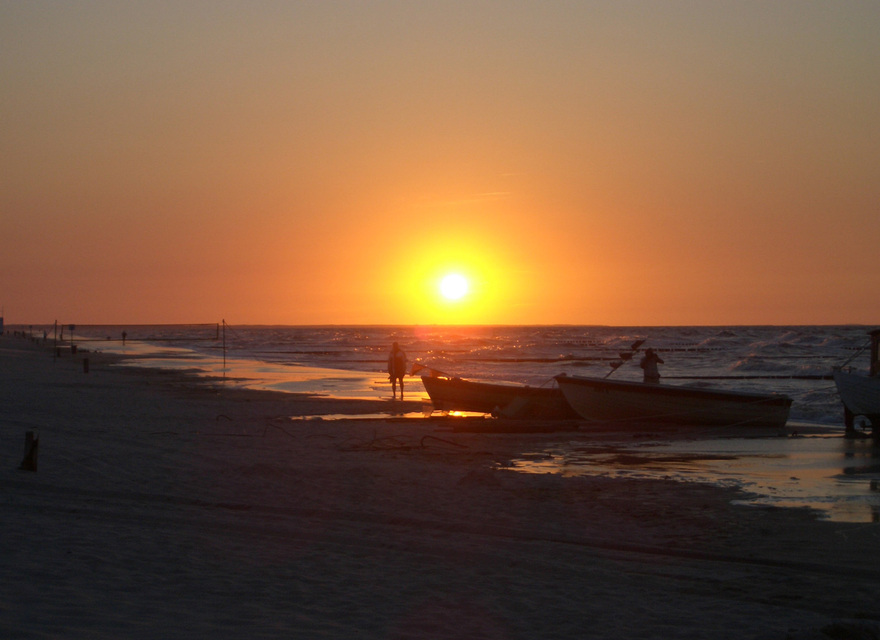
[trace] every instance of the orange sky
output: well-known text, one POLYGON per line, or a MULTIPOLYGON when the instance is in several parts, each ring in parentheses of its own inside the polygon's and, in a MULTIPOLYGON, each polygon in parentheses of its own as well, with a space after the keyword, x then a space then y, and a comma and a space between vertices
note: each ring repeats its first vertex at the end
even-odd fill
POLYGON ((801 324, 878 322, 880 199, 880 3, 870 2, 429 2, 23 2, 0 0, 0 296, 7 322, 133 323, 206 322, 304 324, 801 324), (471 278, 471 291, 461 302, 442 302, 436 281, 452 269, 471 278))

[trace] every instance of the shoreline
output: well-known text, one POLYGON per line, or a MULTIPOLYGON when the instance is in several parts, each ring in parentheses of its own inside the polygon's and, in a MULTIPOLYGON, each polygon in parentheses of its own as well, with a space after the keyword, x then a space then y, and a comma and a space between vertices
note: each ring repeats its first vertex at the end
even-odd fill
POLYGON ((9 569, 0 580, 0 633, 6 637, 276 637, 300 634, 304 637, 639 637, 819 638, 823 628, 880 630, 875 588, 880 575, 880 525, 818 522, 808 510, 745 507, 732 504, 738 491, 667 481, 523 474, 509 470, 509 460, 538 448, 548 435, 454 432, 440 420, 291 420, 295 416, 372 413, 386 401, 332 399, 284 392, 214 387, 186 372, 111 366, 119 357, 91 352, 88 374, 79 358, 57 358, 22 338, 0 337, 2 538, 9 553, 9 569), (19 471, 24 433, 39 430, 39 471, 19 471))

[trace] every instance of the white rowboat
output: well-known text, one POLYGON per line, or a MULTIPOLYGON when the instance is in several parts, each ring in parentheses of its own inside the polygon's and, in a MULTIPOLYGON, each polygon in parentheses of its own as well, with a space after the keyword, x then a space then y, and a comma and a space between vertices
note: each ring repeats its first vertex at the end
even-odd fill
POLYGON ((842 402, 846 410, 854 416, 864 416, 871 420, 872 425, 880 423, 880 377, 863 375, 835 370, 833 377, 842 402))

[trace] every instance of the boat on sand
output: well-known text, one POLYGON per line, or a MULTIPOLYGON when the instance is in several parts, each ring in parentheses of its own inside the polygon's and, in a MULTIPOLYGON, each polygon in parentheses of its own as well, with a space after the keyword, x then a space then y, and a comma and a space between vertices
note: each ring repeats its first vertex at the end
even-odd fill
POLYGON ((863 416, 869 419, 873 428, 880 424, 880 377, 841 371, 833 371, 833 377, 846 412, 848 412, 847 421, 847 427, 851 426, 852 417, 863 416))
POLYGON ((844 406, 846 431, 850 435, 855 435, 854 418, 858 416, 863 416, 870 420, 874 438, 880 437, 880 383, 880 328, 870 332, 870 369, 868 375, 838 369, 833 372, 833 376, 839 395, 844 406))
POLYGON ((555 377, 566 400, 582 419, 595 422, 632 422, 713 427, 723 426, 781 428, 787 423, 792 399, 782 394, 762 394, 697 387, 611 380, 562 374, 555 377))
POLYGON ((569 419, 579 417, 568 404, 558 387, 535 387, 524 385, 471 381, 456 377, 438 376, 423 376, 422 381, 435 409, 442 411, 454 411, 488 413, 502 417, 515 418, 540 418, 569 419))

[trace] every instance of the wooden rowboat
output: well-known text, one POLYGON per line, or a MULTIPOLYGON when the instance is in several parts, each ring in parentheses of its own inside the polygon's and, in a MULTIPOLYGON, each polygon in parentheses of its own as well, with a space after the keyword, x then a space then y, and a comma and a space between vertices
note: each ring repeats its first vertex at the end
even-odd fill
POLYGON ((787 421, 792 401, 789 397, 777 394, 760 394, 694 387, 611 380, 561 374, 555 377, 566 400, 582 419, 597 422, 636 422, 714 427, 721 426, 737 426, 783 428, 787 421))
POLYGON ((455 377, 435 376, 423 376, 422 381, 435 409, 442 411, 453 411, 489 413, 503 417, 518 418, 574 418, 578 417, 566 401, 558 387, 534 387, 523 385, 470 381, 455 377))

